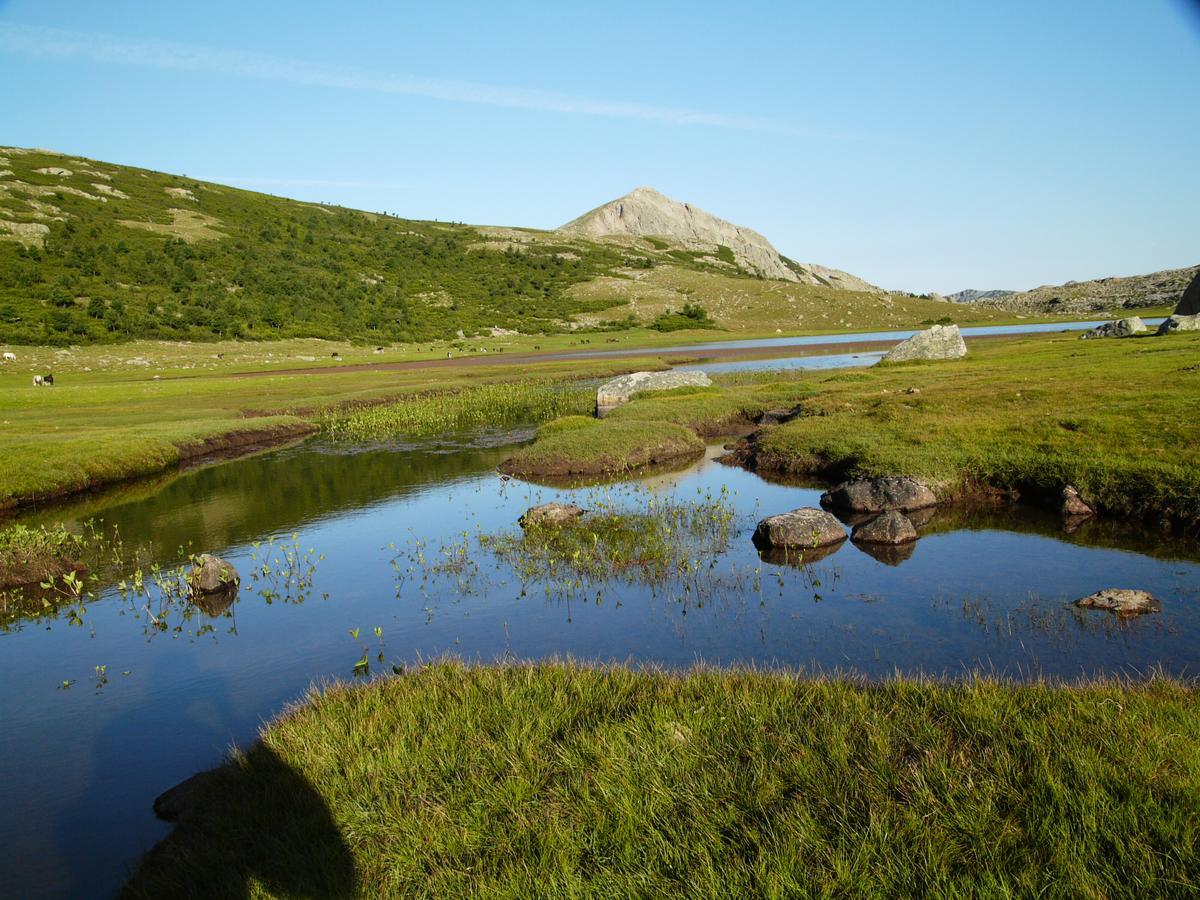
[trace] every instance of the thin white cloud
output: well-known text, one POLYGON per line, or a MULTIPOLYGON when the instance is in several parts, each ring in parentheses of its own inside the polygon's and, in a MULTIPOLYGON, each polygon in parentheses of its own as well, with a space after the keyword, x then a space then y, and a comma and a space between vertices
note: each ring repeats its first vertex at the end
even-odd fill
POLYGON ((266 178, 250 176, 220 175, 194 176, 197 180, 223 184, 268 187, 314 187, 337 188, 362 188, 378 190, 412 190, 413 185, 398 183, 343 180, 277 178, 266 178))
POLYGON ((445 101, 577 115, 629 119, 678 126, 695 126, 777 133, 819 139, 884 142, 880 139, 821 130, 796 128, 779 121, 631 102, 590 99, 552 92, 438 79, 400 76, 181 43, 130 39, 112 35, 0 23, 0 52, 45 58, 85 59, 95 62, 224 75, 339 89, 426 98, 445 101))

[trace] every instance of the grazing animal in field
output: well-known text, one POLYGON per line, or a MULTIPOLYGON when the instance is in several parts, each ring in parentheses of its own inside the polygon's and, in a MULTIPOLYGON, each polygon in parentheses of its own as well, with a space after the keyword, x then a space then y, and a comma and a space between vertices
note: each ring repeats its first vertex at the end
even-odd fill
POLYGON ((35 387, 39 387, 43 386, 43 376, 39 375, 33 375, 33 384, 35 387))
POLYGON ((339 359, 341 358, 339 353, 335 351, 330 356, 334 359, 339 359))
POLYGON ((42 376, 42 381, 43 385, 48 386, 53 386, 55 382, 54 381, 54 376, 48 372, 46 375, 42 376))
POLYGON ((16 361, 16 355, 11 352, 3 352, 3 360, 6 362, 12 361, 16 361))

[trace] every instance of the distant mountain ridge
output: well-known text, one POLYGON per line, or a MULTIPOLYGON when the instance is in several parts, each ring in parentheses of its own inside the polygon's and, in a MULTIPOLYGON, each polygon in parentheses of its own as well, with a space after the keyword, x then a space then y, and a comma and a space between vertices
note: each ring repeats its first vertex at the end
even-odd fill
POLYGON ((879 288, 846 272, 818 265, 799 263, 784 257, 761 233, 720 218, 692 204, 671 199, 651 187, 639 187, 627 194, 595 208, 560 227, 558 232, 591 238, 632 237, 663 240, 691 251, 710 251, 713 264, 722 262, 759 277, 860 291, 881 292, 879 288))
POLYGON ((966 289, 946 296, 946 299, 956 303, 970 303, 982 301, 1000 299, 1016 292, 1009 290, 986 290, 966 289))
POLYGON ((1021 292, 985 291, 963 291, 948 298, 957 302, 969 302, 1021 313, 1083 313, 1115 309, 1132 309, 1177 304, 1188 286, 1200 270, 1200 265, 1139 275, 1107 277, 1085 281, 1069 281, 1061 285, 1047 285, 1021 292), (974 298, 963 301, 955 299, 973 293, 974 298))

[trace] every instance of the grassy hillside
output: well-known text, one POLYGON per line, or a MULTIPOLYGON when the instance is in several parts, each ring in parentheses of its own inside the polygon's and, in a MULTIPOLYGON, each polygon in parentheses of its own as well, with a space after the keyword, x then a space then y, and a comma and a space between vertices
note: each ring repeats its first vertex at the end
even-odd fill
POLYGON ((623 262, 617 250, 581 241, 516 245, 486 241, 476 229, 454 224, 414 221, 283 199, 169 175, 41 152, 0 150, 0 341, 55 344, 150 338, 206 340, 217 338, 354 337, 369 341, 421 340, 499 326, 530 331, 562 330, 565 317, 612 304, 573 297, 565 289, 623 262))
POLYGON ((0 343, 61 346, 148 339, 202 341, 319 338, 374 344, 410 343, 487 332, 496 327, 540 335, 582 328, 644 326, 690 302, 708 309, 719 328, 746 332, 862 330, 915 326, 949 316, 963 324, 1014 318, 1011 313, 918 298, 756 278, 712 252, 677 247, 659 238, 630 236, 598 240, 529 229, 424 222, 280 198, 170 175, 41 151, 0 147, 0 343))

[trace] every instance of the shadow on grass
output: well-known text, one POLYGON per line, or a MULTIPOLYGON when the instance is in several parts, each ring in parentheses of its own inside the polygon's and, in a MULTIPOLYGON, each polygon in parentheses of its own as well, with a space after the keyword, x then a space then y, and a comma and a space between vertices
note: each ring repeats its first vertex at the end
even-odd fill
POLYGON ((357 876, 353 857, 326 804, 314 787, 266 746, 258 744, 221 767, 191 781, 176 801, 177 823, 173 833, 146 854, 120 894, 126 898, 193 897, 245 898, 265 893, 275 896, 337 898, 357 895, 357 876))

